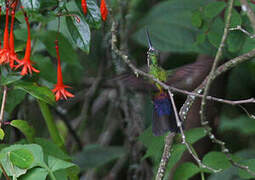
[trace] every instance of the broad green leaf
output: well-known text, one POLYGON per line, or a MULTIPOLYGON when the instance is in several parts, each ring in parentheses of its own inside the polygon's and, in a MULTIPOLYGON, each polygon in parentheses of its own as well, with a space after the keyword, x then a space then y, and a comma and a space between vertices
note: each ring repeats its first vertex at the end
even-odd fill
POLYGON ((244 43, 245 38, 243 33, 238 31, 233 31, 229 33, 227 40, 228 50, 231 52, 236 52, 240 50, 241 50, 242 47, 244 43))
POLYGON ((199 140, 200 139, 206 136, 207 133, 206 132, 204 128, 194 128, 192 129, 191 129, 186 132, 185 133, 187 142, 188 142, 192 144, 199 140))
POLYGON ((54 40, 55 40, 57 36, 59 43, 59 49, 61 61, 63 61, 67 63, 75 65, 79 65, 78 58, 76 53, 74 49, 66 37, 65 38, 62 34, 55 31, 43 31, 45 32, 41 32, 39 36, 40 38, 40 39, 46 47, 51 56, 56 57, 56 52, 54 40))
POLYGON ((39 145, 33 144, 28 144, 24 145, 16 144, 17 145, 12 145, 8 147, 4 148, 0 151, 0 161, 5 169, 7 175, 11 176, 16 175, 14 176, 18 177, 26 173, 27 171, 27 169, 23 169, 19 168, 18 167, 13 165, 10 160, 10 153, 15 150, 24 149, 25 149, 31 152, 34 158, 34 160, 32 164, 30 165, 28 169, 30 169, 37 166, 45 167, 46 165, 44 162, 43 152, 41 147, 39 145))
POLYGON ((192 25, 197 28, 200 28, 202 24, 202 21, 201 12, 197 10, 198 11, 194 11, 192 15, 192 25))
POLYGON ((101 166, 105 164, 121 157, 125 155, 126 153, 125 149, 122 147, 116 147, 112 146, 108 147, 101 147, 103 146, 92 144, 94 145, 88 145, 84 148, 82 152, 75 155, 74 160, 75 163, 79 165, 79 167, 83 170, 87 169, 94 168, 101 166))
POLYGON ((9 113, 10 115, 11 113, 15 107, 23 101, 25 97, 26 92, 23 91, 18 89, 10 89, 9 91, 8 89, 7 98, 5 109, 5 111, 9 113))
POLYGON ((226 7, 226 3, 222 1, 219 2, 219 1, 215 2, 212 2, 210 3, 205 7, 203 13, 204 11, 204 15, 206 19, 211 19, 215 17, 226 7))
MULTIPOLYGON (((242 23, 242 19, 239 13, 234 9, 232 10, 232 14, 230 22, 230 28, 234 28, 238 26, 239 25, 240 27, 242 23)), ((227 12, 225 12, 225 17, 226 19, 227 12)))
POLYGON ((89 53, 90 39, 91 34, 90 31, 88 24, 80 16, 80 22, 77 22, 73 17, 67 16, 66 17, 66 23, 69 31, 75 43, 79 48, 83 50, 87 53, 89 53))
POLYGON ((23 77, 17 72, 10 71, 8 72, 9 71, 5 68, 1 68, 1 77, 0 84, 3 85, 8 85, 12 83, 17 81, 23 77))
MULTIPOLYGON (((249 167, 250 170, 254 173, 255 173, 255 159, 248 159, 250 160, 246 160, 240 163, 241 164, 249 167)), ((255 177, 253 176, 246 171, 241 169, 239 169, 239 174, 241 178, 246 179, 250 179, 255 177)))
POLYGON ((247 135, 251 135, 255 134, 255 123, 254 119, 252 119, 247 116, 243 115, 235 118, 224 116, 221 117, 221 122, 222 122, 219 128, 221 132, 222 131, 234 131, 234 130, 242 134, 247 135))
POLYGON ((62 169, 66 169, 76 166, 76 167, 78 166, 73 163, 66 161, 60 159, 53 156, 50 156, 49 154, 48 159, 48 166, 52 172, 54 172, 62 169))
POLYGON ((199 172, 200 172, 200 168, 196 165, 195 164, 190 162, 187 162, 182 164, 175 170, 174 175, 174 179, 179 180, 187 180, 199 172))
POLYGON ((162 155, 162 151, 164 146, 164 142, 165 136, 154 136, 152 133, 152 129, 153 128, 149 127, 139 136, 139 140, 144 144, 147 149, 145 154, 143 158, 144 159, 149 157, 156 162, 160 159, 162 155))
POLYGON ((63 160, 70 161, 71 159, 71 157, 60 149, 58 146, 51 141, 46 139, 40 138, 35 138, 35 143, 39 145, 43 148, 43 152, 47 155, 50 155, 58 158, 63 160))
POLYGON ((33 154, 29 150, 25 149, 17 149, 10 152, 10 159, 13 164, 18 167, 22 169, 26 169, 30 167, 34 160, 33 154))
POLYGON ((192 4, 190 0, 172 0, 170 1, 163 1, 154 6, 151 10, 139 23, 140 29, 134 34, 132 38, 142 44, 148 46, 147 43, 145 31, 145 28, 148 28, 151 38, 153 46, 157 49, 163 51, 186 52, 204 52, 206 47, 202 46, 198 48, 194 44, 196 35, 199 31, 192 24, 192 15, 194 11, 207 4, 209 2, 206 0, 192 0, 192 4))
POLYGON ((24 91, 28 93, 37 99, 38 99, 44 102, 52 105, 55 104, 55 97, 53 93, 49 88, 41 86, 35 85, 36 84, 25 82, 21 82, 23 83, 18 83, 14 85, 15 89, 19 89, 24 91))
POLYGON ((5 135, 5 134, 2 128, 0 128, 0 140, 3 140, 5 135))
POLYGON ((211 44, 215 47, 218 48, 219 45, 221 41, 221 39, 223 32, 224 28, 224 24, 221 18, 216 18, 212 24, 211 23, 210 29, 208 33, 208 39, 211 44))
MULTIPOLYGON (((182 155, 186 149, 186 146, 183 144, 174 144, 172 148, 172 154, 168 164, 167 169, 168 171, 179 161, 182 156, 182 155)), ((204 128, 194 128, 192 129, 191 129, 186 132, 185 133, 187 142, 191 144, 195 143, 196 142, 202 138, 206 136, 206 130, 205 132, 204 128)), ((179 136, 179 139, 181 139, 181 136, 179 136)))
MULTIPOLYGON (((230 167, 231 165, 231 164, 224 153, 220 152, 216 152, 212 151, 208 153, 203 157, 203 163, 208 166, 216 169, 226 169, 230 167)), ((208 171, 207 169, 206 171, 208 171)))
POLYGON ((46 180, 47 174, 48 176, 48 171, 46 169, 42 168, 34 168, 30 170, 26 173, 27 174, 21 176, 19 179, 22 180, 46 180))
POLYGON ((49 57, 44 56, 40 55, 37 55, 33 56, 33 58, 36 63, 38 67, 39 70, 40 68, 40 77, 43 78, 48 81, 54 83, 56 83, 57 79, 57 69, 53 64, 49 57))
POLYGON ((21 120, 15 120, 11 121, 10 125, 20 130, 25 136, 30 143, 32 143, 34 139, 35 133, 35 132, 34 128, 29 125, 27 121, 21 120))
MULTIPOLYGON (((85 17, 86 21, 90 26, 90 27, 98 29, 101 27, 101 15, 100 10, 97 4, 94 0, 87 0, 87 8, 88 12, 86 16, 85 17)), ((75 0, 77 6, 79 7, 81 14, 83 14, 81 6, 80 0, 75 0)))
POLYGON ((195 44, 200 44, 204 43, 206 38, 206 34, 204 33, 200 33, 199 35, 198 33, 195 44))

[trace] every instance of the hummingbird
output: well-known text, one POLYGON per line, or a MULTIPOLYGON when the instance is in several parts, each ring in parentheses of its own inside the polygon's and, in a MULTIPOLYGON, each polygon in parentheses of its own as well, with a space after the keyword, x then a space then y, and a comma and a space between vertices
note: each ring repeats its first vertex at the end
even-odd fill
MULTIPOLYGON (((140 69, 151 74, 163 82, 172 87, 192 92, 196 88, 202 83, 204 79, 209 73, 213 63, 213 58, 207 55, 199 54, 195 62, 173 69, 164 71, 164 69, 160 67, 157 60, 159 59, 159 52, 152 45, 150 37, 148 32, 146 32, 148 44, 149 48, 147 54, 147 66, 140 69)), ((153 112, 152 129, 154 135, 158 136, 162 135, 166 132, 170 131, 177 132, 179 130, 176 125, 175 116, 172 108, 172 104, 169 96, 167 92, 159 85, 151 80, 146 79, 141 76, 137 76, 134 74, 130 74, 130 72, 127 72, 120 75, 109 82, 110 86, 114 81, 113 85, 116 81, 120 81, 124 87, 134 91, 138 91, 144 93, 152 93, 153 112)), ((176 102, 177 105, 182 102, 184 103, 186 96, 181 94, 177 94, 178 102, 176 102)), ((184 127, 187 128, 190 126, 185 123, 184 127)))
MULTIPOLYGON (((173 109, 171 100, 167 91, 164 90, 158 83, 152 82, 156 87, 157 88, 156 92, 154 92, 152 96, 153 106, 152 130, 152 131, 155 136, 160 136, 164 134, 169 131, 174 132, 178 132, 178 129, 179 130, 177 126, 176 119, 173 109)), ((148 51, 147 52, 147 63, 149 70, 149 74, 153 75, 156 78, 163 82, 167 82, 167 72, 161 67, 158 64, 159 51, 156 50, 152 45, 148 30, 146 30, 147 39, 149 47, 148 51)))

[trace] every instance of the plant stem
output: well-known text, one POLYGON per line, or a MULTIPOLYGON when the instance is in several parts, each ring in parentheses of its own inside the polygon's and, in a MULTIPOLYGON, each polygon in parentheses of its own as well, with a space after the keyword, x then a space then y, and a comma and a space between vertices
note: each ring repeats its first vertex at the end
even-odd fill
POLYGON ((46 103, 39 100, 38 99, 38 103, 41 111, 46 123, 48 129, 51 137, 54 143, 56 143, 61 149, 65 151, 64 143, 60 136, 60 135, 53 118, 50 110, 47 104, 46 103))
POLYGON ((6 100, 7 92, 7 86, 4 86, 4 88, 2 102, 0 116, 0 129, 2 124, 3 123, 4 117, 4 112, 6 100))

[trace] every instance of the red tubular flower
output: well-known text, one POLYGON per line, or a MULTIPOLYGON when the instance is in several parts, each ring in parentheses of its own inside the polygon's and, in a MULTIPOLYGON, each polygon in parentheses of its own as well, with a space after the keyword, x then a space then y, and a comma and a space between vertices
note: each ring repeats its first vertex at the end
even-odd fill
POLYGON ((4 35, 3 47, 0 51, 0 64, 4 64, 9 63, 9 55, 10 53, 9 46, 8 40, 9 41, 8 33, 9 35, 8 31, 8 27, 9 15, 8 17, 9 11, 9 7, 8 2, 7 0, 6 7, 6 22, 5 26, 4 35))
POLYGON ((88 14, 87 13, 87 4, 86 0, 81 0, 81 4, 84 15, 88 14))
POLYGON ((106 21, 108 13, 108 11, 105 0, 101 0, 100 8, 101 16, 104 22, 105 21, 106 21))
POLYGON ((32 74, 32 70, 33 71, 37 73, 41 72, 40 71, 36 69, 32 66, 32 61, 30 60, 31 52, 31 37, 30 26, 28 20, 28 18, 25 12, 23 10, 25 18, 25 19, 27 26, 28 34, 26 48, 25 55, 23 59, 21 60, 17 60, 18 64, 18 65, 14 68, 17 69, 23 66, 22 70, 20 74, 23 75, 25 75, 29 73, 32 74))
POLYGON ((52 91, 55 93, 55 97, 56 101, 57 101, 61 99, 65 99, 65 100, 69 97, 74 97, 74 95, 67 91, 66 88, 71 88, 70 86, 64 85, 62 75, 61 65, 59 51, 58 41, 56 38, 55 44, 56 44, 55 48, 56 48, 57 59, 58 63, 57 68, 57 85, 56 83, 55 87, 52 91))
POLYGON ((15 5, 13 7, 11 14, 12 17, 11 22, 10 38, 9 43, 10 51, 10 55, 9 64, 11 69, 12 69, 16 66, 14 64, 15 60, 17 63, 19 60, 16 53, 15 54, 14 41, 14 35, 13 31, 14 25, 15 16, 16 2, 15 5))

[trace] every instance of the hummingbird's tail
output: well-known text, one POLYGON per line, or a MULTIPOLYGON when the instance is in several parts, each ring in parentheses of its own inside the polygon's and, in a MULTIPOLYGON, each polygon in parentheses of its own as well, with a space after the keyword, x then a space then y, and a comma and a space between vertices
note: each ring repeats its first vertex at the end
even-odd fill
POLYGON ((179 132, 179 128, 177 126, 175 115, 173 110, 171 101, 169 96, 167 92, 162 91, 153 96, 153 116, 152 127, 152 131, 155 136, 159 136, 164 134, 165 133, 170 131, 173 132, 179 132))

